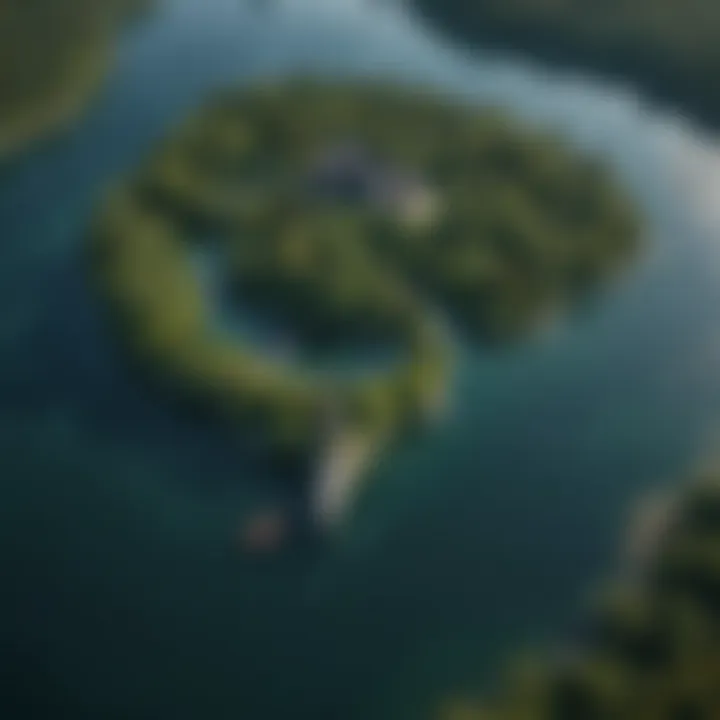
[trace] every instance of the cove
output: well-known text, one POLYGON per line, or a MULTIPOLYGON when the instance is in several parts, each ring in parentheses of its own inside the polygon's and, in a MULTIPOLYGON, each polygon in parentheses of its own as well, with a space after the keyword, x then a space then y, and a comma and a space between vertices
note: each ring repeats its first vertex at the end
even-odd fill
POLYGON ((0 544, 7 586, 0 628, 16 673, 45 678, 77 717, 174 718, 424 718, 438 696, 488 683, 505 656, 517 647, 560 635, 576 601, 609 565, 627 505, 645 490, 678 475, 712 449, 720 417, 720 335, 715 314, 720 292, 719 218, 714 213, 720 158, 714 140, 622 87, 447 46, 400 8, 381 3, 335 2, 244 3, 218 0, 166 0, 153 17, 130 34, 101 100, 75 129, 5 168, 0 185, 1 407, 0 544), (246 459, 236 437, 179 417, 149 397, 131 378, 90 297, 80 256, 87 219, 106 188, 132 169, 175 120, 224 85, 301 70, 334 75, 362 74, 434 82, 472 100, 496 103, 526 118, 561 130, 570 142, 598 151, 615 166, 651 220, 642 258, 588 307, 511 350, 462 355, 455 413, 441 428, 386 458, 352 517, 332 545, 297 547, 275 564, 259 566, 236 555, 230 539, 239 519, 267 501, 297 502, 297 488, 246 459))

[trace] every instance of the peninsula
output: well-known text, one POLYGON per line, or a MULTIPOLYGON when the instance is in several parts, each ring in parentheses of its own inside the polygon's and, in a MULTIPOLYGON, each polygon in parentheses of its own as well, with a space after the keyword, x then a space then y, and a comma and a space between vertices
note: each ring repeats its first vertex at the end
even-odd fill
MULTIPOLYGON (((716 475, 694 480, 678 490, 674 498, 652 499, 656 517, 650 545, 643 539, 645 562, 640 577, 631 579, 624 575, 604 593, 590 619, 588 637, 573 657, 557 663, 551 660, 529 663, 511 679, 501 697, 486 703, 452 703, 439 713, 440 720, 507 720, 520 717, 530 720, 594 719, 601 720, 658 720, 668 718, 719 718, 720 647, 718 643, 720 598, 720 486, 716 475)), ((640 519, 644 525, 648 519, 645 511, 640 519)), ((646 529, 638 525, 637 530, 644 534, 646 529)))
POLYGON ((452 373, 452 340, 479 343, 508 341, 530 331, 549 306, 569 301, 628 258, 636 244, 638 220, 631 204, 595 160, 575 156, 554 139, 428 91, 356 82, 342 85, 299 80, 224 93, 176 129, 127 183, 114 192, 97 217, 90 244, 92 273, 129 351, 164 387, 258 435, 274 455, 299 459, 316 458, 319 513, 336 516, 377 449, 426 423, 444 403, 452 373), (312 357, 374 353, 385 359, 370 364, 360 358, 353 372, 315 367, 267 352, 249 338, 212 322, 218 312, 259 319, 312 357), (205 293, 192 258, 210 250, 224 265, 221 309, 205 293))
POLYGON ((150 4, 149 0, 23 0, 0 3, 0 159, 26 147, 32 140, 53 130, 67 125, 77 117, 101 83, 107 71, 117 35, 126 21, 150 4))

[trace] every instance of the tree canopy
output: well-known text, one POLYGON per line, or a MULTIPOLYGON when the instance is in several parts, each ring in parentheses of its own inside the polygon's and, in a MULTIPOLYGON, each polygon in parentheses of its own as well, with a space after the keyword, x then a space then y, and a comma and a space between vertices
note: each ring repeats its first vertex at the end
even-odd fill
POLYGON ((720 484, 716 478, 702 478, 679 493, 662 531, 655 539, 656 549, 641 581, 612 583, 591 614, 588 637, 573 658, 562 662, 538 659, 520 664, 501 693, 486 703, 467 702, 451 703, 439 713, 441 720, 648 720, 712 720, 720 716, 720 484))
POLYGON ((549 308, 574 296, 625 259, 635 245, 638 223, 631 204, 594 160, 575 156, 552 139, 445 97, 383 85, 323 83, 300 80, 224 93, 176 129, 100 213, 92 244, 96 273, 134 350, 164 376, 177 378, 211 404, 243 417, 264 418, 269 427, 293 426, 311 437, 321 423, 329 395, 372 429, 398 430, 414 423, 443 388, 449 373, 445 318, 470 341, 494 341, 524 334, 549 308), (296 341, 314 349, 394 347, 396 359, 361 381, 315 374, 263 354, 256 346, 212 330, 212 313, 192 265, 195 254, 209 251, 222 260, 226 301, 234 308, 272 318, 296 341))
POLYGON ((126 18, 148 4, 148 0, 6 0, 0 4, 0 156, 22 146, 33 138, 66 122, 76 115, 105 74, 116 33, 126 18))

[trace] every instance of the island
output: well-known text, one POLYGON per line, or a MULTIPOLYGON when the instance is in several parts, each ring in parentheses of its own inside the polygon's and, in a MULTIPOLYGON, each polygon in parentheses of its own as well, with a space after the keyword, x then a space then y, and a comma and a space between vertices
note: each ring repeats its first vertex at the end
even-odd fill
POLYGON ((0 3, 0 159, 26 147, 34 139, 68 124, 77 117, 106 74, 117 33, 128 19, 135 16, 149 5, 150 0, 30 0, 0 3))
POLYGON ((579 67, 636 82, 651 96, 674 105, 712 127, 716 127, 720 121, 720 90, 715 79, 720 72, 720 6, 708 0, 617 0, 608 3, 597 0, 411 0, 419 14, 454 40, 486 48, 508 48, 521 53, 530 53, 546 61, 566 66, 579 67))
POLYGON ((514 672, 502 697, 486 702, 453 702, 439 712, 439 720, 508 720, 521 717, 528 720, 594 719, 599 720, 657 720, 675 718, 720 718, 720 621, 720 482, 715 474, 684 484, 670 497, 652 498, 639 518, 642 527, 636 526, 646 538, 647 508, 652 508, 655 530, 649 562, 642 570, 641 582, 632 582, 624 573, 606 589, 592 613, 586 638, 576 651, 561 658, 527 661, 514 672))
POLYGON ((170 133, 132 177, 109 195, 90 232, 90 273, 133 360, 163 388, 208 413, 231 420, 277 456, 315 468, 318 514, 337 516, 379 448, 422 427, 446 408, 456 342, 492 344, 519 340, 560 306, 583 294, 633 255, 640 223, 632 203, 595 158, 577 156, 552 137, 435 92, 359 81, 344 84, 298 79, 224 92, 170 133), (249 317, 281 342, 262 342, 232 321, 249 317), (219 269, 208 289, 197 268, 209 259, 219 269))

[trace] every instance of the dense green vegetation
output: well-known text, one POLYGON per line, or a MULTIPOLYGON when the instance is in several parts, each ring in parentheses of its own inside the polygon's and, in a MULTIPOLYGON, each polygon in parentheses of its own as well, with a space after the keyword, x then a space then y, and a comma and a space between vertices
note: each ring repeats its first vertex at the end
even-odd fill
POLYGON ((225 94, 171 135, 130 182, 107 204, 94 233, 94 267, 136 353, 166 379, 174 379, 207 403, 270 430, 270 436, 300 447, 312 441, 330 410, 375 432, 393 433, 420 419, 440 395, 448 377, 447 322, 474 340, 510 338, 533 325, 547 308, 582 290, 627 256, 636 238, 637 222, 632 210, 594 161, 575 158, 550 139, 510 125, 506 119, 457 106, 452 101, 382 86, 333 86, 299 81, 225 94), (393 346, 400 359, 359 380, 314 373, 264 354, 250 344, 212 328, 212 313, 193 266, 193 256, 208 251, 221 256, 233 305, 274 319, 303 344, 315 348, 393 346))
POLYGON ((720 92, 716 80, 720 70, 720 5, 710 0, 525 0, 414 0, 422 14, 455 37, 471 43, 506 46, 536 53, 551 61, 581 65, 604 72, 629 76, 655 95, 677 103, 700 118, 714 124, 720 121, 720 92))
POLYGON ((149 0, 6 0, 0 4, 0 156, 22 146, 31 139, 71 119, 82 107, 90 94, 98 85, 105 73, 116 33, 124 20, 147 4, 149 0))
POLYGON ((713 720, 720 717, 720 485, 715 479, 698 482, 679 498, 663 533, 658 538, 654 561, 647 567, 647 576, 633 588, 617 583, 599 603, 592 620, 592 631, 578 657, 563 663, 529 664, 519 671, 500 698, 481 707, 461 703, 440 714, 443 720, 690 720, 713 720))

